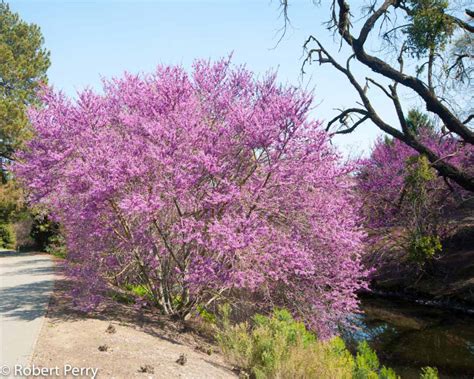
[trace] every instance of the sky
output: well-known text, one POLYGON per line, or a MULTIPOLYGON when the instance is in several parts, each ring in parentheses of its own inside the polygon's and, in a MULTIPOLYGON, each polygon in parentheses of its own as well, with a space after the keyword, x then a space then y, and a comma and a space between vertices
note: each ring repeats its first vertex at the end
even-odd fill
MULTIPOLYGON (((45 47, 51 51, 51 66, 48 72, 50 84, 73 97, 80 90, 89 87, 100 90, 102 77, 120 76, 124 71, 135 73, 152 72, 158 64, 179 64, 188 69, 196 58, 218 59, 232 54, 232 61, 237 64, 243 63, 258 76, 276 69, 279 82, 313 90, 315 105, 311 116, 322 121, 330 119, 337 114, 335 109, 353 106, 357 98, 355 91, 340 74, 330 67, 314 65, 308 67, 306 75, 301 76, 301 66, 304 58, 302 45, 310 33, 316 36, 336 54, 340 45, 322 25, 328 18, 328 7, 323 4, 328 0, 322 0, 323 7, 315 7, 311 0, 296 0, 290 2, 289 15, 291 24, 279 43, 284 22, 278 0, 216 0, 134 1, 130 0, 72 1, 17 0, 9 2, 11 9, 19 14, 23 20, 39 24, 45 39, 45 47)), ((337 137, 333 142, 347 156, 357 156, 367 153, 377 136, 381 134, 373 124, 363 124, 356 133, 337 137)), ((388 105, 375 99, 382 115, 394 117, 388 105)), ((355 72, 363 79, 363 70, 355 72)))

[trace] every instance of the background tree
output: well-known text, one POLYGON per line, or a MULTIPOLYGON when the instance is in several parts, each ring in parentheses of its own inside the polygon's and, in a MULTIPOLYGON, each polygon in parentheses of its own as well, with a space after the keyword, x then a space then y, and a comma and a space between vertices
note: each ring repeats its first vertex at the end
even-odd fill
POLYGON ((40 104, 37 95, 37 90, 42 83, 46 83, 46 72, 50 64, 49 53, 43 47, 44 40, 38 26, 34 24, 29 24, 21 20, 18 14, 11 11, 7 3, 1 2, 0 7, 0 176, 0 247, 15 248, 15 235, 12 223, 21 216, 26 216, 22 192, 9 173, 8 168, 14 153, 18 149, 32 136, 27 116, 27 107, 40 104))
POLYGON ((410 109, 407 114, 406 123, 408 128, 412 130, 415 135, 419 135, 421 131, 430 132, 428 131, 434 132, 435 126, 433 122, 426 113, 424 113, 417 109, 410 109))
MULTIPOLYGON (((368 245, 369 249, 377 251, 381 245, 384 252, 399 246, 408 253, 410 260, 423 264, 441 252, 442 242, 454 229, 456 223, 453 217, 471 193, 457 186, 453 187, 447 186, 444 178, 436 175, 427 158, 398 139, 387 137, 377 140, 368 158, 360 160, 359 172, 357 178, 359 191, 364 203, 364 217, 371 241, 368 245)), ((427 115, 417 110, 409 110, 406 123, 419 140, 451 164, 468 172, 472 172, 472 158, 474 150, 473 145, 459 152, 457 140, 450 136, 444 136, 441 131, 436 130, 427 115)))
MULTIPOLYGON (((402 0, 366 1, 360 12, 352 6, 354 2, 342 0, 332 0, 329 7, 328 29, 340 37, 342 45, 347 46, 351 53, 342 64, 314 35, 310 35, 304 45, 307 55, 303 67, 313 62, 330 65, 346 77, 358 94, 361 100, 358 106, 345 109, 327 123, 327 129, 335 133, 350 133, 363 123, 369 120, 382 130, 425 156, 440 175, 453 181, 469 191, 474 191, 474 175, 450 163, 423 142, 406 123, 406 116, 400 91, 411 97, 415 96, 441 124, 445 134, 449 133, 459 141, 459 149, 474 144, 474 133, 469 124, 472 120, 472 103, 463 104, 460 111, 444 96, 446 83, 452 78, 451 87, 457 87, 461 77, 469 86, 472 72, 472 35, 474 28, 471 22, 463 19, 473 14, 468 9, 465 15, 459 15, 459 7, 454 7, 455 3, 443 0, 402 0), (396 122, 382 118, 371 101, 372 89, 386 96, 392 105, 398 118, 396 122), (361 82, 350 66, 354 61, 373 71, 373 75, 361 82), (387 53, 385 60, 380 58, 380 50, 387 53), (469 111, 467 116, 463 117, 466 106, 469 111), (450 45, 453 39, 458 45, 450 45), (371 40, 371 48, 366 47, 371 40)), ((282 0, 284 15, 288 15, 288 0, 282 0)))
POLYGON ((8 4, 1 2, 0 7, 0 156, 3 162, 12 158, 12 153, 31 135, 26 114, 26 110, 29 105, 37 104, 37 98, 36 93, 40 84, 47 82, 46 72, 50 64, 49 52, 43 48, 44 39, 38 26, 34 24, 29 24, 21 20, 19 15, 10 10, 8 4))

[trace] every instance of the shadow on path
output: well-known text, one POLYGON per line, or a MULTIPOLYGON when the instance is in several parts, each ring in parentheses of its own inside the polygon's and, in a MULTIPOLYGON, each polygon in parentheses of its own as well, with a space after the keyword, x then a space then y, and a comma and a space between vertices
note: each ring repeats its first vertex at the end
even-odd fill
POLYGON ((42 316, 45 314, 45 303, 47 304, 54 282, 54 278, 33 283, 24 284, 16 286, 3 288, 0 289, 0 311, 5 319, 17 319, 30 321, 42 316))
MULTIPOLYGON (((49 267, 31 267, 14 270, 15 266, 16 265, 4 265, 1 267, 11 268, 11 270, 2 273, 2 276, 6 277, 10 276, 21 275, 52 275, 56 272, 55 268, 51 266, 49 267)), ((50 281, 53 282, 53 280, 50 281)))

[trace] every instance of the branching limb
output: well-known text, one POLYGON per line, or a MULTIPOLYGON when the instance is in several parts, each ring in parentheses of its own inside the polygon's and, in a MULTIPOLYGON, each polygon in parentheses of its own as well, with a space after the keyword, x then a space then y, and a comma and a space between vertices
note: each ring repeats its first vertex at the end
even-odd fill
POLYGON ((340 35, 347 44, 352 47, 355 56, 357 60, 375 72, 395 81, 400 84, 415 91, 423 100, 426 104, 427 110, 437 114, 449 130, 458 135, 468 143, 474 144, 474 132, 463 124, 443 103, 433 92, 430 87, 418 78, 404 74, 379 58, 369 54, 365 50, 364 45, 374 26, 380 18, 388 12, 391 7, 403 9, 407 12, 408 10, 401 5, 400 1, 394 0, 386 0, 382 4, 366 21, 362 27, 359 37, 355 38, 349 31, 350 19, 350 8, 347 1, 341 0, 337 0, 337 5, 339 8, 339 12, 334 11, 333 16, 338 15, 334 22, 340 35))
POLYGON ((344 110, 339 114, 328 122, 326 127, 326 131, 330 131, 331 125, 332 127, 334 123, 338 122, 340 125, 345 126, 345 129, 339 130, 331 134, 347 134, 355 130, 358 126, 364 122, 369 119, 369 117, 366 110, 357 108, 350 108, 345 110, 344 110), (350 115, 354 113, 361 115, 353 125, 349 126, 349 121, 352 119, 350 115))
POLYGON ((366 77, 366 82, 369 82, 375 85, 382 90, 387 97, 391 99, 392 99, 392 95, 387 91, 385 87, 371 78, 366 77))
MULTIPOLYGON (((316 61, 320 64, 330 64, 340 72, 344 74, 358 93, 366 112, 366 117, 370 120, 383 131, 395 138, 399 139, 420 153, 426 156, 440 175, 451 179, 466 189, 474 192, 474 178, 447 162, 439 159, 440 157, 430 149, 417 140, 406 124, 405 119, 397 93, 396 88, 399 82, 395 81, 390 87, 391 92, 390 95, 394 104, 402 131, 401 131, 387 123, 378 115, 366 93, 366 89, 362 87, 355 78, 350 69, 350 63, 355 55, 349 57, 344 68, 340 63, 339 64, 315 37, 311 36, 305 46, 307 47, 312 40, 316 45, 316 48, 309 50, 304 64, 310 63, 316 61), (312 58, 316 54, 317 58, 312 58)), ((349 127, 347 133, 353 130, 365 120, 365 115, 356 126, 349 127)), ((401 58, 400 63, 400 70, 403 70, 403 61, 401 58)), ((340 117, 335 117, 336 121, 340 117)), ((396 72, 403 75, 400 71, 396 72)), ((334 134, 340 133, 340 131, 334 134)))

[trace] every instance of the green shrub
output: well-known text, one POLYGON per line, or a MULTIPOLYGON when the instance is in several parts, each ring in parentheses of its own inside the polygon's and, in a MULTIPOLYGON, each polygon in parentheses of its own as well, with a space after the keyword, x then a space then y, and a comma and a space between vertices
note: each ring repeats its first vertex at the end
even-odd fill
POLYGON ((252 327, 246 322, 235 325, 231 325, 229 321, 230 307, 225 307, 221 311, 222 315, 219 320, 220 328, 217 334, 218 343, 225 356, 234 364, 253 378, 351 378, 354 364, 354 360, 345 347, 344 342, 339 338, 334 338, 328 341, 318 341, 315 335, 307 330, 303 323, 295 321, 287 310, 276 309, 271 316, 255 315, 252 320, 252 327))
POLYGON ((197 307, 197 311, 198 313, 205 322, 212 324, 216 324, 217 320, 216 316, 212 313, 205 309, 203 306, 199 305, 197 307))
POLYGON ((126 304, 132 304, 134 303, 134 299, 131 295, 118 292, 112 292, 111 294, 111 298, 115 301, 119 303, 126 304))
POLYGON ((436 368, 428 367, 430 366, 423 368, 422 369, 420 379, 437 379, 439 378, 438 374, 438 370, 436 368))
MULTIPOLYGON (((252 318, 251 323, 245 322, 234 325, 230 324, 230 306, 221 307, 218 323, 217 341, 226 358, 250 377, 258 379, 271 378, 318 378, 393 379, 399 378, 393 370, 384 366, 381 367, 376 354, 365 341, 360 343, 355 357, 348 351, 343 340, 337 337, 324 341, 318 340, 314 334, 307 330, 303 323, 295 321, 288 311, 276 308, 270 316, 256 315, 252 318)), ((437 370, 430 368, 425 368, 420 377, 424 379, 437 379, 437 370)))
POLYGON ((436 179, 436 173, 429 161, 424 155, 409 158, 406 163, 406 175, 404 179, 404 190, 402 196, 402 207, 400 211, 403 212, 405 219, 405 226, 407 230, 406 244, 409 260, 422 265, 429 261, 437 254, 442 253, 442 247, 439 235, 443 229, 440 216, 440 208, 433 196, 433 184, 436 179))
POLYGON ((125 287, 125 289, 131 292, 132 292, 133 295, 144 298, 149 296, 149 291, 146 286, 139 284, 138 285, 134 284, 126 284, 125 287))
POLYGON ((10 178, 4 183, 0 178, 0 222, 5 223, 13 223, 24 215, 25 211, 24 198, 22 191, 15 181, 10 178))
POLYGON ((44 251, 57 257, 62 259, 66 258, 67 254, 66 246, 64 238, 61 234, 54 234, 50 236, 47 246, 45 247, 44 251))
POLYGON ((439 237, 430 235, 413 235, 410 241, 408 248, 408 253, 411 260, 416 262, 423 263, 433 258, 434 256, 442 251, 442 245, 439 237))
POLYGON ((16 246, 16 237, 14 231, 13 225, 8 223, 0 223, 0 246, 1 248, 10 249, 14 249, 16 246))
POLYGON ((375 379, 379 378, 388 379, 394 379, 398 378, 398 377, 393 370, 384 366, 380 368, 380 364, 377 356, 375 352, 371 349, 366 341, 362 341, 358 346, 355 360, 355 364, 353 377, 357 379, 375 379))
POLYGON ((42 251, 48 252, 59 251, 63 249, 65 255, 64 241, 60 231, 60 225, 56 222, 52 221, 44 211, 35 211, 32 213, 33 223, 30 235, 35 242, 36 248, 42 251))
POLYGON ((351 354, 345 347, 344 341, 339 336, 327 341, 316 341, 305 346, 298 344, 292 347, 289 351, 288 358, 280 366, 281 378, 352 378, 352 374, 354 369, 354 360, 351 354))

